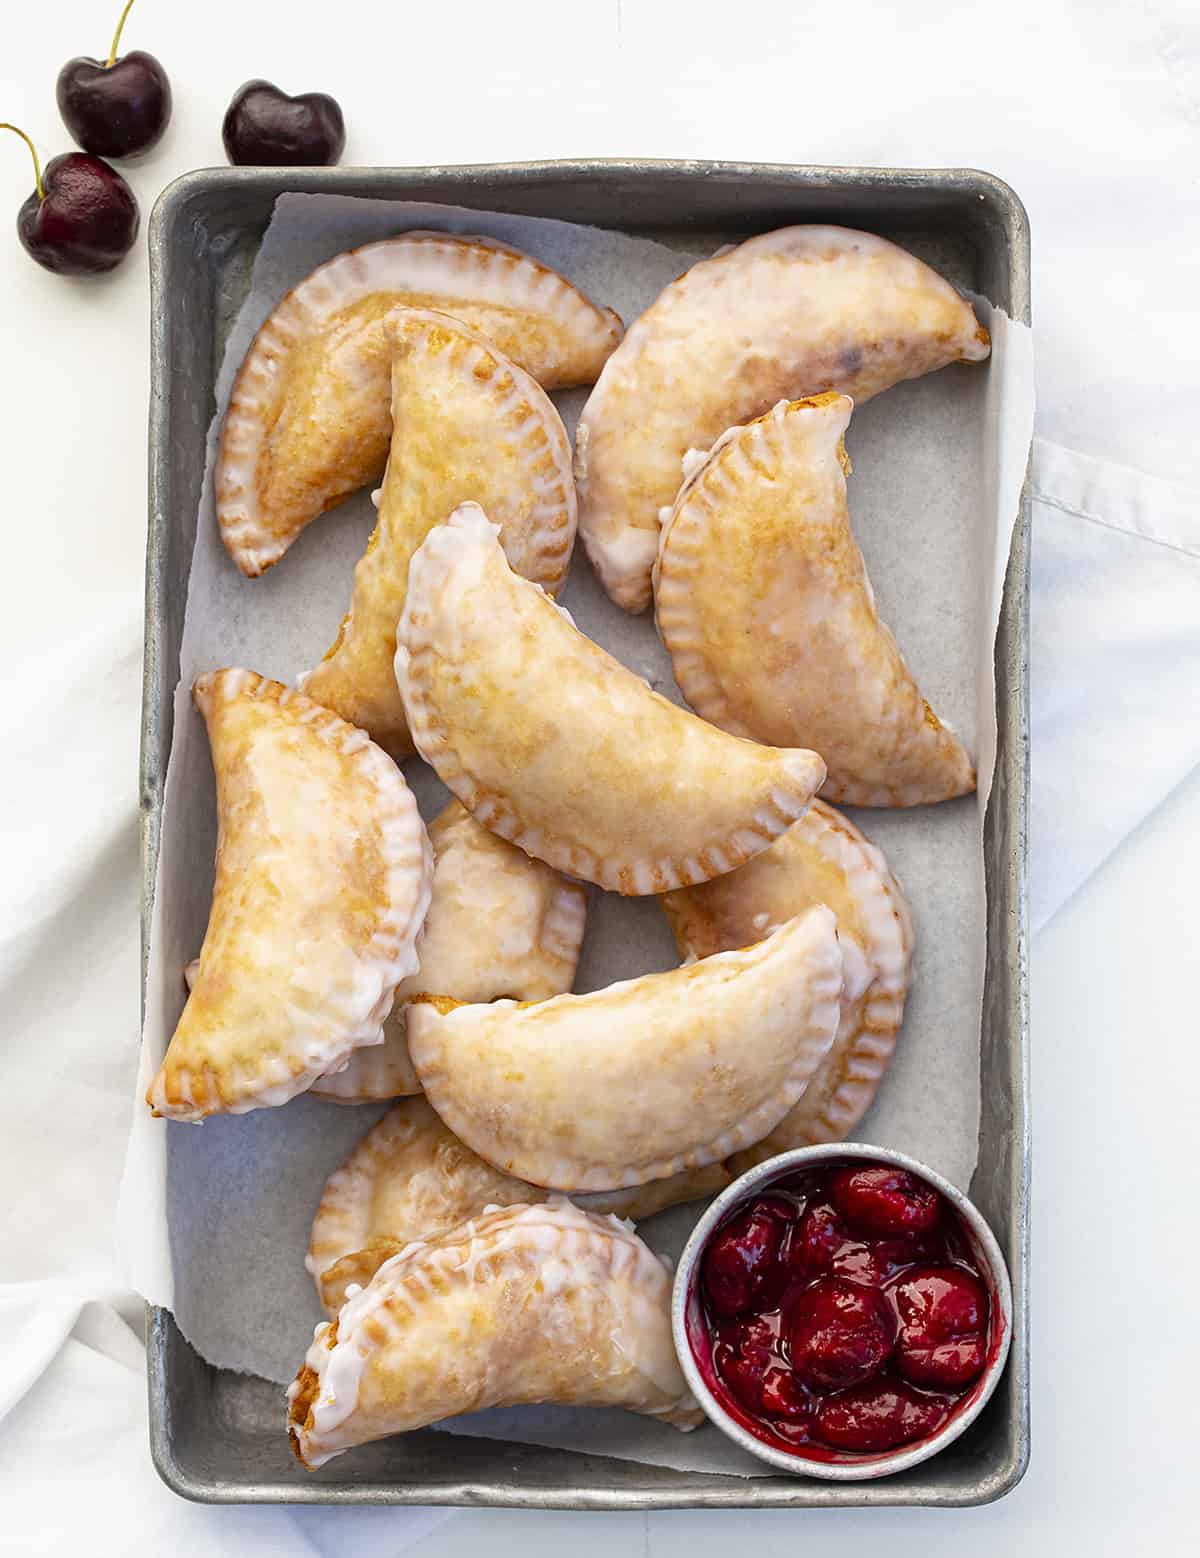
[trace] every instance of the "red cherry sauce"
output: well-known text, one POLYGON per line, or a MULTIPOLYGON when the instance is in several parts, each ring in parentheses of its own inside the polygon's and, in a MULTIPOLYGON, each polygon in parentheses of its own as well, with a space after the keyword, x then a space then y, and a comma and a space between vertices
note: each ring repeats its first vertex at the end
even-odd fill
POLYGON ((706 1383, 728 1414, 763 1442, 813 1460, 882 1455, 933 1435, 973 1396, 998 1345, 988 1288, 958 1213, 933 1186, 891 1165, 854 1160, 801 1172, 740 1208, 714 1232, 699 1263, 689 1337, 706 1383))

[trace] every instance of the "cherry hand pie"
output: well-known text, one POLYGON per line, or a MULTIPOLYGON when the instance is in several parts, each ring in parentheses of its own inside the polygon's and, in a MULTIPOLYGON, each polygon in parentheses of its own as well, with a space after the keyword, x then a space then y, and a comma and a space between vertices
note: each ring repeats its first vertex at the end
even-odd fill
POLYGON ((199 677, 193 695, 208 727, 217 792, 218 838, 212 908, 192 991, 147 1098, 156 1114, 194 1122, 216 1112, 238 1113, 288 1101, 363 1045, 379 1044, 397 985, 418 966, 414 945, 430 899, 430 849, 413 797, 395 764, 361 732, 297 692, 247 671, 226 669, 199 677))
POLYGON ((542 590, 511 572, 493 527, 479 507, 468 502, 430 533, 411 563, 405 611, 397 632, 396 674, 416 748, 478 821, 554 867, 624 894, 648 894, 707 879, 737 866, 764 848, 802 814, 826 773, 814 751, 774 749, 730 737, 664 699, 579 631, 542 590))
POLYGON ((414 1003, 407 1019, 410 1055, 429 1102, 457 1137, 495 1167, 535 1184, 570 1191, 600 1191, 643 1184, 720 1161, 766 1136, 795 1104, 834 1042, 844 967, 832 912, 820 906, 786 922, 771 936, 744 950, 724 952, 675 970, 626 981, 586 995, 566 995, 528 1006, 505 1000, 486 1005, 460 1005, 435 998, 414 1003))
POLYGON ((890 632, 879 620, 862 556, 851 530, 846 498, 847 460, 841 440, 853 409, 847 396, 832 393, 778 406, 747 426, 730 429, 692 469, 663 528, 655 576, 657 622, 682 693, 702 717, 737 735, 787 746, 804 743, 820 752, 829 769, 822 795, 839 803, 868 806, 909 806, 945 800, 975 789, 975 771, 961 742, 925 702, 890 632))
POLYGON ((383 1264, 365 1287, 353 1290, 334 1321, 319 1325, 302 1369, 288 1391, 288 1420, 294 1451, 312 1469, 354 1446, 490 1407, 537 1403, 619 1406, 688 1430, 702 1422, 702 1414, 687 1388, 674 1351, 670 1319, 671 1276, 668 1267, 619 1219, 585 1213, 565 1200, 492 1210, 437 1237, 411 1244, 383 1264))
POLYGON ((377 481, 384 469, 391 432, 389 409, 390 355, 381 322, 398 305, 445 312, 484 335, 547 389, 592 383, 622 335, 621 322, 611 310, 598 308, 565 278, 525 254, 488 238, 414 232, 343 253, 320 267, 281 301, 259 330, 235 381, 221 439, 215 476, 217 515, 224 543, 243 574, 258 576, 279 559, 309 522, 357 489, 377 481))
POLYGON ((613 601, 636 612, 648 606, 661 511, 676 496, 685 451, 708 448, 724 429, 762 413, 778 400, 837 389, 860 403, 898 383, 960 361, 976 362, 988 356, 990 340, 967 302, 939 275, 906 251, 875 235, 836 227, 796 226, 759 236, 695 265, 665 289, 634 325, 608 361, 583 411, 576 440, 576 470, 580 501, 580 531, 589 555, 613 601))
MULTIPOLYGON (((501 996, 536 1002, 571 989, 586 922, 586 890, 482 827, 455 800, 428 827, 434 858, 431 901, 418 945, 419 969, 400 984, 391 1013, 384 1024, 384 1043, 355 1051, 344 1069, 318 1079, 310 1091, 346 1103, 392 1098, 421 1091, 409 1058, 406 1033, 408 999, 419 991, 444 995, 463 1001, 486 1002, 501 996)), ((500 1196, 491 1195, 463 1208, 455 1223, 500 1196)))
POLYGON ((887 1068, 902 1019, 911 970, 914 939, 911 913, 902 890, 881 854, 844 815, 818 800, 803 818, 762 854, 738 870, 704 884, 666 894, 661 901, 682 957, 696 960, 747 945, 773 933, 780 924, 816 904, 824 904, 836 914, 844 967, 840 1019, 836 1039, 797 1103, 765 1138, 734 1156, 729 1165, 734 1174, 783 1150, 844 1139, 865 1113, 887 1068))
POLYGON ((413 752, 393 669, 397 623, 404 605, 410 560, 430 529, 466 499, 480 501, 499 528, 501 543, 513 569, 553 593, 561 585, 569 563, 576 528, 576 503, 567 436, 555 409, 537 382, 478 334, 444 314, 397 308, 379 326, 391 348, 391 453, 380 496, 377 526, 356 569, 351 604, 335 642, 322 661, 299 682, 307 694, 365 730, 398 759, 413 752))
MULTIPOLYGON (((384 1261, 415 1240, 437 1237, 487 1207, 542 1202, 557 1194, 497 1171, 457 1139, 423 1097, 402 1100, 368 1132, 343 1165, 328 1179, 313 1224, 307 1264, 328 1313, 336 1314, 351 1283, 364 1285, 384 1261)), ((722 1164, 715 1163, 697 1170, 627 1189, 571 1196, 580 1209, 600 1214, 609 1213, 639 1221, 669 1207, 718 1193, 731 1178, 722 1164)))

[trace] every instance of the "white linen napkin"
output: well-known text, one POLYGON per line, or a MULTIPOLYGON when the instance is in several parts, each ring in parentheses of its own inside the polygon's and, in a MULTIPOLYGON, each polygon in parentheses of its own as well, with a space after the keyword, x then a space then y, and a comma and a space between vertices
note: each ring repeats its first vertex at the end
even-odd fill
POLYGON ((1039 929, 1128 835, 1200 761, 1200 493, 1036 439, 1033 454, 1031 789, 1031 920, 1039 929))

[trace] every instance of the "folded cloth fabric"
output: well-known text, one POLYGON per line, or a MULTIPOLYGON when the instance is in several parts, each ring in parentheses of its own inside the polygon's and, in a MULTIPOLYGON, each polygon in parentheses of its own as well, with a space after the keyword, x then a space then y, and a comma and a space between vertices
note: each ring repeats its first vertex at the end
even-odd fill
POLYGON ((1200 763, 1200 489, 1188 489, 1037 440, 1032 459, 1033 525, 1031 607, 1031 921, 1040 928, 1150 812, 1200 763))
POLYGON ((423 1536, 443 1519, 445 1511, 309 1510, 296 1515, 282 1507, 230 1510, 184 1503, 159 1481, 148 1456, 144 1356, 140 1339, 118 1314, 109 1295, 89 1299, 63 1282, 30 1282, 0 1287, 0 1361, 0 1485, 3 1489, 5 1529, 20 1534, 20 1544, 3 1550, 25 1554, 63 1555, 57 1518, 65 1494, 75 1508, 86 1510, 89 1553, 105 1558, 134 1553, 179 1552, 206 1558, 253 1552, 256 1558, 386 1558, 423 1536))

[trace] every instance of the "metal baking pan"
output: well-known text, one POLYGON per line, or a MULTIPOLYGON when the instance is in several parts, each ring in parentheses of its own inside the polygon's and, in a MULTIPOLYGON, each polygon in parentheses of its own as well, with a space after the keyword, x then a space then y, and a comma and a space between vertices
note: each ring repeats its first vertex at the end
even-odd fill
MULTIPOLYGON (((294 170, 216 169, 189 174, 169 187, 154 209, 149 236, 153 315, 144 702, 140 785, 143 859, 142 948, 144 977, 184 610, 216 374, 276 197, 285 190, 449 203, 609 226, 661 238, 733 240, 790 223, 820 221, 865 228, 898 239, 960 286, 983 294, 1020 322, 1030 318, 1029 233, 1024 209, 1009 187, 986 173, 692 162, 591 160, 445 168, 294 170)), ((862 1484, 837 1484, 781 1475, 753 1479, 686 1472, 532 1446, 421 1431, 362 1448, 314 1477, 289 1452, 279 1387, 210 1366, 189 1347, 166 1309, 149 1315, 150 1446, 160 1475, 180 1495, 208 1502, 317 1502, 339 1504, 450 1504, 631 1510, 671 1507, 783 1507, 981 1504, 1009 1492, 1024 1472, 1029 1454, 1028 1252, 1029 1135, 1026 905, 1029 504, 1025 494, 1015 528, 996 648, 998 764, 984 827, 989 940, 983 1005, 979 1155, 969 1192, 991 1222, 1011 1267, 1015 1329, 1007 1373, 980 1420, 949 1450, 907 1473, 862 1484)))

